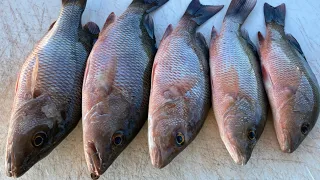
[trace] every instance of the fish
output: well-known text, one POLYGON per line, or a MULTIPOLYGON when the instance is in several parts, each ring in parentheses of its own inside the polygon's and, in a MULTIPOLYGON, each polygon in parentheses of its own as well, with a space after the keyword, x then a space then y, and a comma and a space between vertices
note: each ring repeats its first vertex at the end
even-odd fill
POLYGON ((15 94, 9 126, 6 150, 6 160, 5 165, 7 177, 19 177, 29 170, 32 166, 45 157, 75 128, 81 118, 81 93, 86 62, 87 58, 100 31, 98 26, 92 22, 87 23, 83 28, 81 25, 81 17, 86 5, 86 0, 62 0, 62 7, 59 17, 50 27, 46 34, 35 46, 33 50, 26 59, 21 69, 16 85, 15 94))
POLYGON ((156 41, 154 31, 154 24, 150 13, 165 4, 169 0, 134 0, 123 14, 118 17, 112 12, 107 19, 96 43, 89 57, 86 69, 83 87, 82 116, 83 114, 83 133, 84 149, 87 165, 93 179, 99 178, 109 167, 113 162, 135 137, 143 126, 147 118, 151 80, 152 65, 156 51, 156 41))
POLYGON ((221 10, 223 6, 202 5, 198 0, 192 0, 183 16, 174 30, 171 23, 167 28, 160 43, 158 51, 156 55, 152 71, 152 84, 149 104, 148 121, 148 138, 149 152, 153 166, 160 169, 167 165, 193 141, 199 132, 207 116, 208 112, 211 107, 211 98, 209 64, 209 51, 208 46, 204 37, 200 32, 196 33, 196 29, 221 10))
POLYGON ((319 116, 320 104, 320 96, 319 85, 315 75, 309 65, 298 41, 290 34, 286 34, 284 30, 285 23, 286 9, 285 4, 274 7, 266 3, 264 5, 264 13, 266 25, 266 38, 260 32, 258 33, 259 47, 264 85, 267 93, 271 108, 274 126, 281 151, 288 153, 294 152, 299 146, 315 125, 319 116))
POLYGON ((212 37, 210 47, 210 62, 211 78, 212 100, 214 113, 218 126, 221 138, 225 146, 235 163, 241 165, 245 165, 251 157, 252 152, 262 133, 266 124, 267 112, 267 100, 262 80, 261 70, 258 56, 255 44, 251 41, 247 30, 240 28, 256 5, 256 0, 232 0, 223 21, 222 28, 220 34, 213 26, 212 33, 212 37))

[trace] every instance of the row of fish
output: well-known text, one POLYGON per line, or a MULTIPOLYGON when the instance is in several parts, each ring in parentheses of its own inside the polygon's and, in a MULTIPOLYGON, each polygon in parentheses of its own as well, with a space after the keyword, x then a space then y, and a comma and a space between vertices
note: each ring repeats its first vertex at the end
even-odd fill
POLYGON ((63 7, 57 21, 51 25, 49 30, 42 40, 38 43, 22 67, 16 86, 16 91, 7 142, 6 169, 8 176, 19 177, 53 150, 76 126, 82 115, 83 121, 83 139, 85 156, 92 178, 96 179, 105 172, 112 163, 133 139, 148 118, 148 138, 151 161, 155 167, 161 168, 167 165, 185 148, 191 143, 201 129, 212 103, 222 140, 235 162, 243 165, 247 163, 254 147, 263 132, 267 116, 268 98, 272 110, 277 137, 282 151, 293 152, 299 145, 314 126, 318 117, 320 108, 319 85, 307 62, 299 44, 294 37, 284 33, 285 11, 284 3, 275 8, 265 3, 264 11, 267 28, 266 38, 259 33, 259 49, 255 47, 248 34, 241 26, 256 4, 256 0, 233 0, 229 7, 219 34, 213 27, 210 46, 208 46, 202 34, 195 32, 197 28, 221 10, 223 6, 200 5, 199 0, 192 1, 175 29, 169 24, 157 50, 155 45, 154 24, 150 13, 165 4, 169 0, 134 0, 120 18, 110 13, 100 33, 99 27, 91 22, 81 27, 81 17, 86 5, 86 0, 62 0, 63 7))

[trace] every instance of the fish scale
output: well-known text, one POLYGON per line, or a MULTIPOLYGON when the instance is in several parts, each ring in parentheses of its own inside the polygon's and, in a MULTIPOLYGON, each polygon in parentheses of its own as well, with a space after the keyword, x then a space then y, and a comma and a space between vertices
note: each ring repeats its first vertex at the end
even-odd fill
POLYGON ((92 177, 96 178, 105 172, 113 162, 133 139, 142 127, 147 118, 148 102, 150 91, 150 82, 152 65, 156 50, 155 43, 153 23, 149 14, 149 10, 155 10, 169 0, 153 0, 149 1, 139 0, 133 0, 129 7, 120 17, 116 18, 113 12, 110 14, 98 39, 89 57, 83 89, 83 106, 82 113, 84 117, 83 122, 84 148, 87 164, 92 177))
POLYGON ((219 129, 220 135, 228 151, 236 163, 242 165, 246 164, 250 157, 254 146, 260 137, 263 131, 265 125, 267 113, 266 106, 266 98, 265 94, 257 56, 249 36, 245 30, 241 30, 241 26, 256 4, 256 0, 232 0, 226 15, 223 21, 221 32, 218 34, 214 28, 213 29, 210 51, 210 67, 211 73, 212 95, 213 108, 219 129))
POLYGON ((264 11, 266 26, 266 35, 265 39, 259 32, 259 38, 261 62, 263 73, 264 82, 267 92, 273 116, 275 130, 280 147, 283 152, 291 153, 296 150, 314 126, 319 115, 320 107, 319 85, 316 78, 309 65, 297 40, 291 35, 285 33, 284 28, 285 24, 286 8, 284 3, 277 7, 273 7, 265 2, 264 11))
POLYGON ((8 133, 6 163, 6 167, 7 175, 17 177, 21 176, 35 164, 50 153, 76 126, 81 117, 81 95, 83 76, 88 55, 92 47, 96 34, 90 33, 99 31, 97 25, 93 23, 88 23, 83 29, 81 26, 81 17, 86 4, 86 0, 62 0, 63 5, 58 20, 50 28, 46 34, 39 42, 27 58, 21 69, 16 86, 16 91, 8 133))
POLYGON ((221 10, 223 6, 206 6, 201 4, 199 0, 192 0, 188 8, 175 29, 170 24, 163 37, 154 61, 152 79, 152 87, 150 97, 148 119, 148 135, 149 151, 153 167, 162 168, 168 164, 194 140, 201 128, 211 105, 210 100, 210 85, 208 57, 208 48, 202 33, 196 33, 196 29, 211 17, 221 10))

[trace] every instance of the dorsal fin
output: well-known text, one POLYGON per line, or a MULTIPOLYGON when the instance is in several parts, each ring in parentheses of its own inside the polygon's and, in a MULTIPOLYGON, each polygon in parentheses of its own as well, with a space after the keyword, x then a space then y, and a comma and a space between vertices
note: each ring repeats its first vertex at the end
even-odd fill
POLYGON ((286 34, 286 38, 293 48, 294 47, 304 58, 305 59, 306 59, 301 47, 297 40, 290 34, 286 34))
POLYGON ((101 32, 105 31, 106 28, 116 20, 116 16, 114 12, 110 13, 110 14, 106 20, 102 29, 101 32))
POLYGON ((205 38, 202 33, 198 32, 196 34, 196 42, 198 46, 202 49, 206 51, 208 51, 208 46, 205 38))
POLYGON ((173 29, 172 24, 169 24, 164 34, 160 43, 161 44, 173 31, 173 29))
POLYGON ((241 33, 242 37, 246 40, 249 45, 256 55, 258 54, 258 53, 257 49, 255 45, 251 40, 247 30, 243 29, 242 28, 241 33))

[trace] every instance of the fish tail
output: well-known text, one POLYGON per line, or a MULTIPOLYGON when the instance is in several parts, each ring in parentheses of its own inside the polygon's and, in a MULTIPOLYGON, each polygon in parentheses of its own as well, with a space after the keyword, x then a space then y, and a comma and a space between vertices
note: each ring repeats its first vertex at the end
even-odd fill
POLYGON ((220 11, 224 6, 222 5, 215 6, 211 5, 202 5, 199 0, 192 0, 192 1, 189 5, 184 16, 191 16, 192 20, 196 22, 199 26, 206 22, 209 19, 220 11))
POLYGON ((276 7, 274 7, 267 3, 265 3, 264 6, 264 10, 265 22, 268 23, 274 22, 282 26, 286 25, 285 24, 286 7, 284 3, 276 7))
POLYGON ((75 5, 75 4, 83 8, 85 8, 87 1, 88 0, 62 0, 62 5, 65 6, 69 4, 75 5))
POLYGON ((149 13, 157 9, 169 1, 170 0, 133 0, 132 3, 141 3, 146 4, 152 6, 148 8, 147 13, 149 13))
POLYGON ((226 18, 230 18, 234 19, 237 23, 242 24, 243 24, 255 6, 257 1, 255 0, 232 0, 230 4, 226 14, 226 18))

